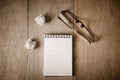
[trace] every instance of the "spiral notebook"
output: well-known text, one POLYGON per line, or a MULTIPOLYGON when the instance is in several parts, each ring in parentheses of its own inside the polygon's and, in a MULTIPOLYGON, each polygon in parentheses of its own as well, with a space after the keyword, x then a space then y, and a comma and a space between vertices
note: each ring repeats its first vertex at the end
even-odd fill
POLYGON ((44 76, 72 76, 72 35, 70 34, 48 34, 48 33, 44 35, 44 73, 43 71, 44 76))

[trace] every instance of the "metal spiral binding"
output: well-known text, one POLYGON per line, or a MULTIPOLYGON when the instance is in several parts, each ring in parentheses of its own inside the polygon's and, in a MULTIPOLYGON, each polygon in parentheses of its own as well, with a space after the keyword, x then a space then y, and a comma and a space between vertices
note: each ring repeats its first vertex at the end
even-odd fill
POLYGON ((44 37, 47 38, 72 38, 72 35, 67 33, 68 34, 64 33, 45 33, 44 37))

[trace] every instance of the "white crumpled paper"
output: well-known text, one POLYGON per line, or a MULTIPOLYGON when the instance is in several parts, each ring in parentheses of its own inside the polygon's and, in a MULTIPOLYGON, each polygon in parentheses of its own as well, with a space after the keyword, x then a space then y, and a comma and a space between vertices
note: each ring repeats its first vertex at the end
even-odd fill
POLYGON ((36 46, 37 42, 32 40, 33 39, 28 39, 27 41, 26 39, 25 48, 28 49, 34 49, 36 46))
POLYGON ((45 16, 41 15, 39 15, 39 16, 35 18, 35 22, 39 25, 40 25, 40 26, 45 24, 45 20, 46 20, 45 16))

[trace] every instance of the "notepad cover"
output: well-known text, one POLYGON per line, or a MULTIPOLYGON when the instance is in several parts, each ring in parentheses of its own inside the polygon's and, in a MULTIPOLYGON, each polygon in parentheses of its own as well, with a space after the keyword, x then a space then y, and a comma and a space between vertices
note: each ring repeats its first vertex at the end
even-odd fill
POLYGON ((51 35, 45 34, 44 39, 44 73, 43 71, 44 76, 72 76, 72 35, 51 35))

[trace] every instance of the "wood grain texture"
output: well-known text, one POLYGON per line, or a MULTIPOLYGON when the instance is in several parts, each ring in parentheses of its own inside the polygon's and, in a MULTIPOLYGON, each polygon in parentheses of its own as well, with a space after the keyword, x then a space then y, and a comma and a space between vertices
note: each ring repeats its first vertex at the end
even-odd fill
POLYGON ((96 35, 98 39, 97 41, 90 46, 90 45, 86 43, 81 39, 77 37, 75 37, 74 51, 75 57, 76 78, 76 80, 120 80, 120 68, 119 70, 120 64, 120 36, 119 38, 120 30, 120 23, 119 25, 120 17, 120 1, 118 0, 74 0, 74 10, 75 14, 88 23, 88 25, 96 35))
POLYGON ((120 36, 119 38, 120 30, 120 1, 118 0, 0 0, 0 80, 119 80, 120 78, 120 68, 119 70, 120 64, 120 36), (45 32, 56 33, 72 33, 72 31, 68 28, 60 21, 57 18, 57 16, 61 10, 65 10, 63 9, 68 9, 74 12, 75 14, 88 23, 88 25, 96 35, 98 40, 90 46, 90 45, 76 35, 74 35, 74 47, 73 45, 74 53, 74 76, 72 77, 44 77, 43 74, 43 65, 44 47, 44 43, 43 36, 45 32), (38 47, 34 50, 27 50, 24 48, 24 44, 27 38, 34 38, 38 43, 38 47), (45 15, 47 19, 47 23, 43 26, 39 26, 35 23, 34 19, 40 14, 41 14, 45 15), (27 13, 28 10, 28 15, 27 13))
POLYGON ((33 38, 38 41, 39 45, 37 46, 39 47, 34 50, 29 51, 28 60, 28 68, 27 66, 29 72, 28 77, 29 75, 29 80, 35 80, 33 79, 40 80, 71 80, 75 77, 44 77, 43 74, 43 64, 44 48, 44 34, 45 32, 50 33, 72 33, 72 30, 71 30, 65 25, 60 21, 59 20, 57 17, 61 10, 67 9, 71 9, 69 10, 73 11, 73 0, 29 0, 29 38, 33 38), (37 25, 37 24, 34 20, 36 17, 40 15, 41 14, 46 16, 46 20, 47 20, 46 24, 42 26, 37 25))
POLYGON ((26 5, 27 1, 23 0, 0 0, 0 80, 25 80, 26 78, 26 73, 27 63, 26 65, 27 59, 26 50, 24 48, 24 44, 27 37, 27 30, 26 21, 27 23, 26 15, 27 17, 26 10, 26 5))

